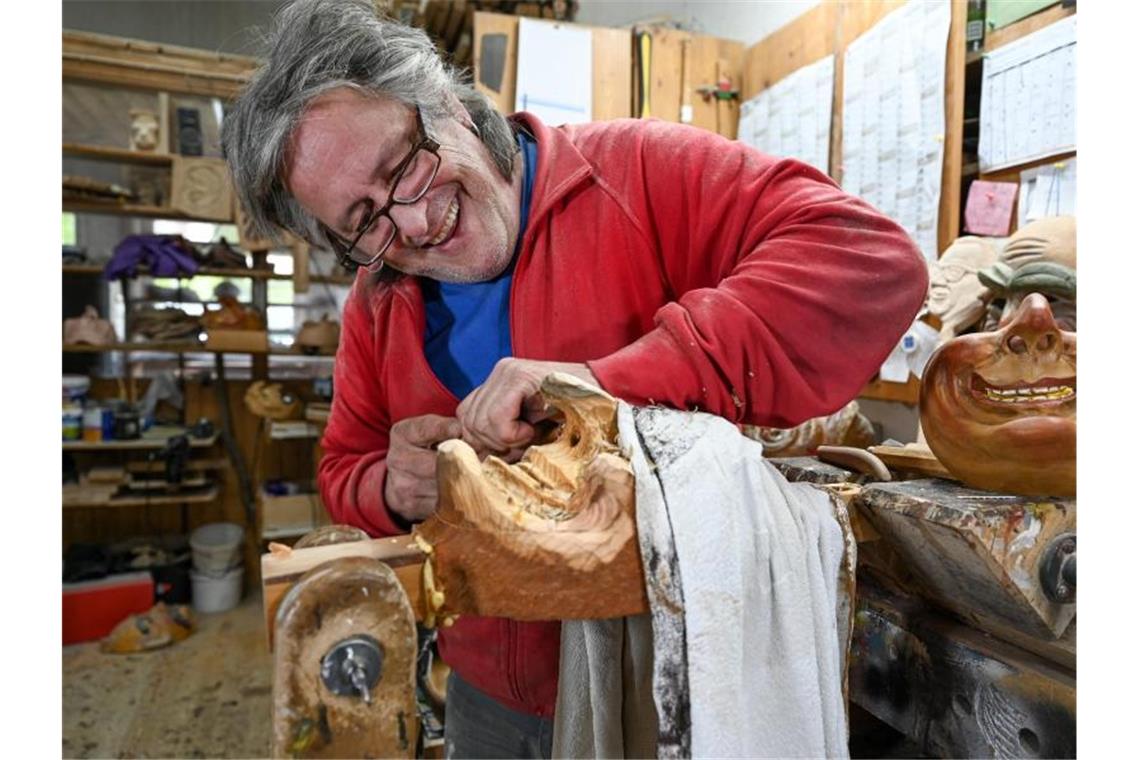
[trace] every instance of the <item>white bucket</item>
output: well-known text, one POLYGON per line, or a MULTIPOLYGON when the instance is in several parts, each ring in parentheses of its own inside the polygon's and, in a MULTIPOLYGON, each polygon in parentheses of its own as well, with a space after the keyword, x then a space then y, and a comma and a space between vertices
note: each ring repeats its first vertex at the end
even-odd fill
POLYGON ((220 577, 232 568, 241 564, 244 529, 239 525, 232 523, 211 523, 195 529, 191 534, 189 542, 192 552, 194 569, 202 574, 220 577))
POLYGON ((202 613, 224 612, 235 607, 241 600, 244 568, 240 565, 219 577, 203 574, 194 570, 190 571, 193 605, 196 611, 202 613))

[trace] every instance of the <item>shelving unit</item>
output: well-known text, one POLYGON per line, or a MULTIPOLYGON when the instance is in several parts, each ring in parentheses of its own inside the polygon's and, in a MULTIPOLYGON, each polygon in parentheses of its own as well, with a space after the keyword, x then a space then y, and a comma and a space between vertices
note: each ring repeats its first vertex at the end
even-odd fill
MULTIPOLYGON (((168 436, 158 437, 153 436, 130 440, 116 440, 95 442, 81 441, 62 441, 63 451, 134 451, 161 450, 166 444, 168 436)), ((216 432, 207 438, 189 438, 191 448, 208 448, 217 443, 220 434, 216 432)), ((171 432, 171 435, 178 435, 185 431, 171 432)))
MULTIPOLYGON (((245 278, 255 280, 293 280, 295 276, 288 274, 279 274, 270 270, 208 267, 201 267, 192 275, 177 275, 169 276, 170 279, 189 279, 196 276, 212 276, 236 278, 245 278)), ((101 275, 104 270, 103 265, 93 264, 64 264, 62 268, 62 274, 101 275)), ((336 275, 326 276, 310 274, 309 281, 313 283, 346 286, 352 286, 355 277, 349 275, 336 275)), ((160 275, 153 275, 143 267, 137 271, 140 276, 165 277, 160 275)))
POLYGON ((210 348, 203 344, 193 344, 178 342, 157 342, 151 343, 135 342, 133 343, 119 343, 97 346, 86 344, 64 344, 61 349, 66 353, 103 353, 120 351, 126 353, 162 353, 179 355, 192 353, 215 354, 243 354, 287 357, 317 360, 334 358, 333 354, 306 354, 294 349, 271 349, 263 350, 235 349, 231 350, 210 348))
POLYGON ((77 509, 182 505, 213 502, 219 497, 220 491, 216 485, 210 485, 197 492, 175 494, 116 496, 103 500, 71 502, 64 502, 63 509, 77 509))

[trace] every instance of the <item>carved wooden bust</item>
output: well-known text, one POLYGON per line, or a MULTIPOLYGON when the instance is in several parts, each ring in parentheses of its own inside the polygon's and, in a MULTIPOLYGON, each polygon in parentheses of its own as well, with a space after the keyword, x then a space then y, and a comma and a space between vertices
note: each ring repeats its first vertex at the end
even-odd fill
POLYGON ((930 265, 930 284, 927 310, 941 320, 939 343, 944 343, 979 323, 985 313, 988 291, 986 287, 977 277, 978 271, 991 266, 998 261, 998 251, 987 239, 967 235, 958 239, 947 249, 939 260, 930 265))

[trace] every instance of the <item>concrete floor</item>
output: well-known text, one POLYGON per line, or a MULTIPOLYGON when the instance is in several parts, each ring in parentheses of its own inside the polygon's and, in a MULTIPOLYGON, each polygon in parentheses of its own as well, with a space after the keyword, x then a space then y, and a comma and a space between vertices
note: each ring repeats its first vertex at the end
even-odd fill
POLYGON ((63 647, 63 730, 62 753, 63 758, 115 757, 231 758, 240 757, 267 757, 270 753, 272 660, 266 645, 260 595, 252 595, 231 612, 197 616, 198 630, 186 640, 163 649, 137 654, 103 654, 95 642, 63 647))

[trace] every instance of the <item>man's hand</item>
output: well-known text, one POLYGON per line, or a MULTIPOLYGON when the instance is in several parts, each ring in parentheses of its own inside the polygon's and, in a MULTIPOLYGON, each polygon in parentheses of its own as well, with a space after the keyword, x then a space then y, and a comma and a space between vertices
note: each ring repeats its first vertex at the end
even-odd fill
POLYGON ((462 438, 480 453, 487 452, 503 455, 513 451, 518 453, 529 444, 536 434, 533 424, 545 418, 550 414, 538 392, 543 378, 553 372, 564 372, 575 376, 594 386, 600 385, 586 364, 553 362, 508 358, 498 361, 485 383, 470 393, 458 406, 457 415, 462 428, 462 438))
POLYGON ((461 436, 461 426, 457 418, 432 415, 405 418, 391 426, 384 495, 388 507, 408 521, 420 521, 434 513, 438 502, 435 446, 442 441, 461 436))

